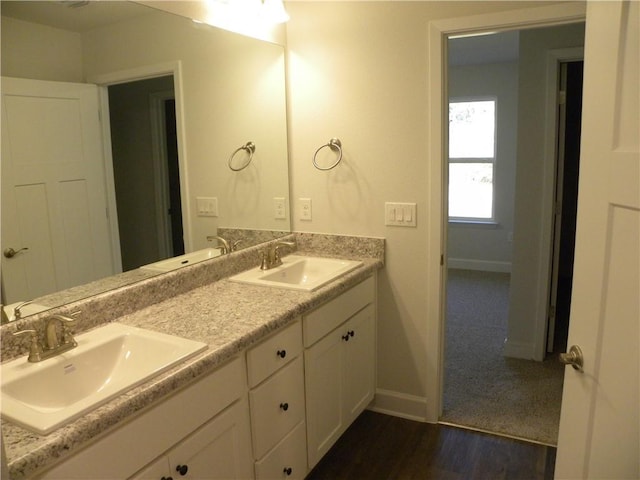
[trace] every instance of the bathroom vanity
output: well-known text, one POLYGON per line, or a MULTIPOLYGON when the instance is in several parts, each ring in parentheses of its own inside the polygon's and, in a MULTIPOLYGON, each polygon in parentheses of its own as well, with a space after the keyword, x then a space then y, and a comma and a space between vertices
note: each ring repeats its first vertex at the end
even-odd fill
MULTIPOLYGON (((375 317, 376 272, 382 265, 382 258, 360 258, 363 264, 313 292, 241 284, 224 278, 117 318, 117 322, 207 343, 208 349, 48 435, 40 437, 4 420, 3 432, 11 477, 16 480, 23 478, 121 478, 150 479, 190 477, 199 479, 199 470, 209 478, 303 478, 373 398, 375 386, 375 317)), ((226 262, 229 257, 211 261, 226 262)))

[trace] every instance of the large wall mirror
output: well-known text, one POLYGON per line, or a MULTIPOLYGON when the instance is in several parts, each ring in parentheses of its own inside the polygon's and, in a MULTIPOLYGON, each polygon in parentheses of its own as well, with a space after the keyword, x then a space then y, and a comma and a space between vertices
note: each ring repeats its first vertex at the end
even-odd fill
POLYGON ((29 300, 48 309, 157 274, 163 270, 144 267, 177 255, 216 251, 221 236, 240 249, 290 233, 284 47, 236 34, 153 8, 131 2, 64 2, 2 1, 2 164, 2 303, 8 305, 29 300))

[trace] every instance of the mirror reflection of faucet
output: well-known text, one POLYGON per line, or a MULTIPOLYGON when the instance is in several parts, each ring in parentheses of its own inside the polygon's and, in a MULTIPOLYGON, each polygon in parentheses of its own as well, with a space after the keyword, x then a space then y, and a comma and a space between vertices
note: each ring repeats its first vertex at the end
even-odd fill
POLYGON ((211 235, 206 237, 207 241, 211 242, 212 241, 217 240, 220 248, 221 254, 227 254, 231 252, 231 248, 228 241, 222 237, 214 235, 211 235))
POLYGON ((2 313, 1 322, 2 325, 19 320, 25 316, 32 315, 51 308, 50 307, 38 304, 31 301, 23 301, 1 306, 2 313))
POLYGON ((221 254, 227 254, 236 251, 238 246, 241 242, 241 240, 238 240, 232 243, 220 236, 212 235, 206 237, 207 241, 211 242, 212 241, 217 240, 220 248, 221 254))

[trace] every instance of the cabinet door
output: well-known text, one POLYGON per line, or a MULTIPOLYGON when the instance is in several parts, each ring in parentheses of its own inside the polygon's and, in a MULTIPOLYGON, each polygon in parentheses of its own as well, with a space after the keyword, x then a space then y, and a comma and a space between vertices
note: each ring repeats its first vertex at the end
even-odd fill
POLYGON ((338 328, 310 348, 305 351, 305 374, 307 418, 308 460, 310 470, 325 453, 326 453, 341 434, 344 426, 344 410, 342 405, 343 391, 343 347, 342 328, 338 328))
POLYGON ((167 456, 162 456, 128 479, 130 480, 166 480, 171 478, 169 474, 170 470, 169 460, 167 456))
POLYGON ((247 400, 241 400, 231 406, 184 440, 168 453, 170 468, 169 474, 176 480, 181 478, 202 479, 244 479, 253 478, 253 466, 250 439, 249 414, 247 400))
POLYGON ((350 338, 344 345, 345 364, 344 377, 344 414, 348 426, 360 414, 373 399, 375 386, 375 308, 371 305, 361 311, 345 324, 345 329, 350 338))

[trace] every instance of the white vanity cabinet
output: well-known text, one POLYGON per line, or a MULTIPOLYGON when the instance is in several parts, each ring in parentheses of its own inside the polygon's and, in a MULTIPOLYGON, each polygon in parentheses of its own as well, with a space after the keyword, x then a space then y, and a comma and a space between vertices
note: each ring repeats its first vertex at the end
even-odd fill
POLYGON ((103 436, 81 451, 36 478, 52 479, 148 479, 177 478, 245 479, 253 477, 253 468, 245 370, 243 358, 237 358, 176 393, 119 427, 103 436), (175 468, 187 466, 184 477, 175 468))
POLYGON ((292 324, 247 352, 247 359, 252 435, 256 479, 303 479, 307 473, 306 446, 305 406, 302 335, 300 320, 292 324))
POLYGON ((373 399, 375 390, 375 279, 371 277, 302 318, 306 351, 304 350, 307 418, 308 463, 310 470, 315 465, 373 399))
POLYGON ((167 480, 171 478, 175 480, 182 478, 189 479, 244 479, 251 478, 253 474, 251 463, 242 452, 247 450, 247 440, 246 433, 249 429, 248 416, 248 406, 246 400, 241 400, 236 402, 151 464, 130 478, 130 480, 167 480))

